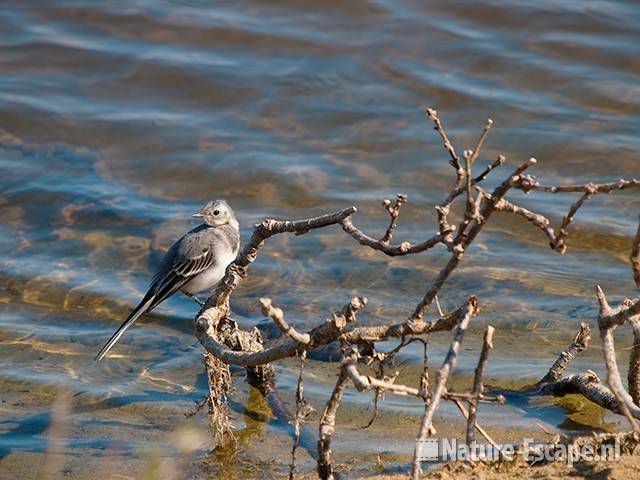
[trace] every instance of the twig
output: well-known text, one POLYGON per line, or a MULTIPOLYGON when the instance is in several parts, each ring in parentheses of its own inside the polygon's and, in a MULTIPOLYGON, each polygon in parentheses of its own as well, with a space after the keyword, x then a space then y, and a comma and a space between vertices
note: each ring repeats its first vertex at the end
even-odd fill
POLYGON ((391 381, 387 381, 360 374, 357 368, 357 355, 352 352, 346 356, 343 362, 343 367, 346 373, 352 381, 356 390, 361 392, 376 389, 389 392, 399 396, 413 396, 421 398, 422 394, 419 389, 400 384, 396 384, 391 381))
POLYGON ((590 340, 590 328, 587 323, 583 322, 582 321, 580 329, 569 346, 563 351, 544 377, 538 382, 534 388, 539 387, 545 384, 558 381, 562 376, 565 369, 568 365, 576 356, 587 348, 590 340))
MULTIPOLYGON (((509 212, 522 217, 540 229, 547 237, 551 248, 554 248, 556 241, 556 235, 552 227, 550 227, 550 221, 544 216, 517 205, 503 198, 498 202, 497 202, 495 207, 497 211, 505 212, 509 212)), ((477 187, 483 196, 490 198, 490 194, 486 193, 477 187)))
POLYGON ((383 205, 389 214, 390 216, 390 222, 383 237, 380 239, 380 243, 388 245, 392 237, 393 231, 396 227, 397 223, 397 219, 399 215, 400 210, 403 204, 407 202, 407 196, 398 192, 395 205, 391 206, 391 202, 388 198, 383 201, 383 205))
POLYGON ((414 245, 409 242, 403 242, 397 245, 389 245, 384 243, 380 240, 376 240, 363 232, 354 225, 351 217, 347 217, 340 222, 344 231, 361 244, 382 252, 389 256, 400 256, 420 253, 430 249, 443 242, 443 235, 440 233, 436 234, 423 242, 414 245))
POLYGON ((344 369, 341 368, 337 381, 330 398, 326 405, 320 420, 319 430, 317 471, 319 476, 322 480, 334 480, 331 460, 332 452, 330 446, 331 438, 335 430, 335 419, 337 411, 340 405, 348 377, 344 369))
POLYGON ((303 371, 306 363, 307 353, 306 349, 300 353, 300 364, 296 392, 296 412, 294 420, 294 441, 292 446, 289 476, 289 480, 293 480, 294 476, 296 459, 296 451, 299 444, 302 424, 313 409, 309 404, 304 397, 304 388, 303 371))
POLYGON ((252 235, 236 259, 227 269, 225 276, 213 295, 208 298, 198 316, 215 315, 208 311, 214 308, 219 308, 227 302, 231 293, 246 274, 246 268, 256 259, 258 252, 265 240, 276 234, 287 233, 293 233, 297 235, 305 234, 311 230, 337 224, 357 211, 356 207, 351 207, 332 213, 295 221, 285 220, 266 219, 254 226, 252 235))
MULTIPOLYGON (((458 324, 454 333, 453 339, 448 352, 442 365, 438 372, 436 386, 423 416, 419 432, 417 438, 417 442, 423 441, 426 437, 429 431, 436 410, 439 404, 441 398, 446 389, 445 384, 449 374, 455 366, 463 337, 467 327, 473 316, 477 314, 477 302, 470 302, 467 311, 458 324)), ((418 480, 421 472, 421 467, 417 448, 413 458, 412 476, 413 480, 418 480)))
MULTIPOLYGON (((416 335, 440 331, 451 330, 465 314, 470 304, 475 305, 477 301, 476 297, 470 297, 467 303, 447 316, 430 323, 422 322, 418 325, 412 325, 405 322, 389 325, 385 325, 339 329, 334 322, 326 322, 308 332, 311 338, 310 345, 315 348, 339 340, 353 344, 364 342, 380 341, 389 338, 398 338, 409 335, 416 335)), ((218 341, 212 331, 213 327, 205 316, 201 316, 196 322, 196 336, 207 351, 228 365, 235 365, 248 367, 266 364, 276 360, 295 356, 300 344, 292 340, 286 340, 263 350, 253 352, 239 351, 234 351, 218 341)))
POLYGON ((568 234, 567 228, 568 228, 579 208, 597 192, 596 190, 589 190, 581 196, 579 200, 572 204, 569 211, 563 220, 558 232, 553 248, 563 255, 566 251, 566 247, 563 242, 563 240, 568 234))
POLYGON ((450 164, 454 167, 455 173, 454 185, 444 201, 439 205, 435 207, 438 217, 439 233, 445 243, 449 245, 452 240, 450 234, 456 229, 448 223, 448 216, 450 212, 450 206, 453 201, 464 189, 465 170, 461 165, 460 160, 455 151, 454 147, 448 138, 435 109, 427 108, 426 113, 427 117, 433 121, 435 129, 441 137, 444 147, 451 157, 450 164))
POLYGON ((198 402, 197 403, 192 411, 187 412, 184 414, 186 418, 191 418, 198 414, 204 407, 204 406, 208 404, 209 399, 209 395, 206 395, 198 402))
POLYGON ((602 384, 596 373, 590 370, 566 376, 554 382, 544 384, 534 393, 542 395, 546 395, 563 396, 569 394, 580 394, 594 403, 619 414, 624 414, 621 408, 621 404, 616 398, 612 391, 602 384))
POLYGON ((472 181, 472 185, 475 185, 483 181, 489 174, 492 170, 503 165, 507 158, 503 155, 498 155, 498 157, 490 164, 476 177, 472 181))
POLYGON ((451 258, 439 274, 415 309, 410 320, 416 321, 422 320, 425 310, 431 303, 446 281, 458 265, 466 249, 479 233, 492 213, 495 209, 495 205, 519 179, 522 173, 531 166, 536 164, 536 160, 533 157, 521 165, 501 184, 493 191, 491 201, 486 202, 480 213, 481 220, 474 221, 470 230, 463 235, 459 231, 456 237, 454 250, 451 258))
POLYGON ((427 108, 425 111, 427 117, 431 119, 434 124, 434 128, 439 134, 442 140, 445 149, 449 153, 451 158, 450 163, 454 168, 458 176, 462 177, 464 173, 458 157, 453 146, 449 140, 443 128, 439 118, 435 109, 427 108))
MULTIPOLYGON (((502 450, 495 440, 475 421, 475 428, 494 448, 502 454, 502 450)), ((457 399, 453 399, 453 401, 460 411, 464 418, 468 420, 469 414, 466 409, 462 403, 462 401, 457 399)))
POLYGON ((542 191, 552 193, 574 193, 581 192, 586 193, 590 192, 599 193, 609 193, 615 190, 622 190, 627 188, 640 186, 640 180, 636 179, 627 180, 621 179, 615 182, 603 183, 597 184, 591 183, 576 185, 560 185, 556 186, 542 185, 529 176, 524 176, 513 186, 526 192, 534 191, 542 191))
MULTIPOLYGON (((478 363, 474 373, 473 396, 480 396, 483 392, 484 388, 482 379, 490 350, 493 349, 493 336, 495 329, 489 325, 486 329, 483 342, 483 345, 478 363)), ((467 425, 466 440, 467 444, 471 444, 475 439, 475 433, 477 410, 477 401, 475 398, 469 402, 469 412, 467 425)))
POLYGON ((486 124, 478 140, 474 149, 465 151, 463 157, 465 161, 466 199, 467 200, 466 205, 465 218, 468 219, 474 218, 479 214, 476 212, 472 189, 472 166, 480 151, 493 124, 492 120, 488 119, 486 124))
MULTIPOLYGON (((345 357, 342 364, 347 374, 352 381, 356 390, 361 392, 375 389, 388 392, 400 396, 414 396, 418 398, 429 400, 433 395, 427 390, 422 388, 423 383, 421 380, 421 388, 416 388, 401 384, 394 383, 394 379, 380 379, 361 374, 358 370, 357 365, 357 351, 349 351, 345 357)), ((486 396, 481 393, 470 393, 445 391, 440 398, 451 401, 476 401, 492 403, 504 403, 505 399, 501 394, 495 397, 491 396, 486 396)))
POLYGON ((283 310, 273 307, 271 299, 267 298, 260 298, 259 300, 263 315, 270 317, 282 332, 284 334, 293 340, 303 345, 308 345, 311 340, 310 334, 304 334, 300 333, 285 322, 283 310))
POLYGON ((634 402, 628 392, 624 389, 617 364, 614 345, 613 335, 613 331, 617 326, 622 324, 628 318, 620 311, 616 312, 609 305, 602 289, 597 285, 596 290, 600 311, 598 321, 607 371, 607 380, 610 387, 620 404, 620 408, 631 424, 634 430, 640 430, 640 426, 636 419, 640 418, 640 408, 634 402))
POLYGON ((629 393, 636 405, 640 406, 640 317, 634 316, 629 319, 633 332, 633 346, 632 346, 629 360, 628 377, 628 385, 629 393))
POLYGON ((562 377, 564 371, 568 365, 576 356, 587 348, 590 340, 590 327, 583 321, 579 330, 569 346, 563 350, 554 364, 543 378, 535 384, 525 390, 535 394, 561 396, 569 394, 580 394, 594 403, 621 415, 625 415, 625 410, 612 391, 601 382, 596 373, 590 370, 562 377))

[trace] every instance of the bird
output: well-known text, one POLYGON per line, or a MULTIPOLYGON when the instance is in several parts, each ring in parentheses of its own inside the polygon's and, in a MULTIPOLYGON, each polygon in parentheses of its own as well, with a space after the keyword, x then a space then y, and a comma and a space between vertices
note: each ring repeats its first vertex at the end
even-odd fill
POLYGON ((131 325, 144 314, 149 312, 179 290, 202 306, 202 302, 197 298, 196 294, 212 289, 221 281, 225 274, 227 266, 237 258, 240 242, 239 224, 231 207, 223 200, 215 200, 207 203, 191 217, 202 219, 204 223, 186 233, 169 248, 160 263, 151 281, 146 294, 95 357, 98 362, 103 359, 131 325))

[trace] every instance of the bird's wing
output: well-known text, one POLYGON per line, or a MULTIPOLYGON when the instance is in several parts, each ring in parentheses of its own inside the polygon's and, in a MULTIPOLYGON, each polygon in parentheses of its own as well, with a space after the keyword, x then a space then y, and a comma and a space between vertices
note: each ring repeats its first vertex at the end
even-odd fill
POLYGON ((201 248, 193 248, 193 243, 189 242, 190 238, 184 237, 180 242, 174 245, 163 261, 163 264, 154 277, 153 283, 153 287, 155 291, 155 297, 148 310, 150 310, 174 293, 178 291, 187 283, 199 274, 210 268, 215 263, 216 259, 213 249, 209 246, 201 248))
POLYGON ((143 314, 150 311, 163 301, 174 293, 180 290, 183 286, 200 273, 207 269, 215 263, 215 256, 212 248, 208 245, 202 245, 198 238, 192 235, 193 231, 183 237, 171 247, 163 259, 153 278, 150 288, 141 302, 131 313, 107 343, 96 356, 96 360, 100 360, 105 357, 110 350, 130 326, 143 314))

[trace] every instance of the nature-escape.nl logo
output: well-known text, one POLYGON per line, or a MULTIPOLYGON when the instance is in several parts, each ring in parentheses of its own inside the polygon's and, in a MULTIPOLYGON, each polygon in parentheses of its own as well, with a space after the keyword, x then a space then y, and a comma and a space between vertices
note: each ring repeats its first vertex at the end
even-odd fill
POLYGON ((525 461, 529 463, 550 462, 565 462, 570 465, 579 460, 592 461, 617 461, 620 457, 620 442, 618 438, 614 438, 610 443, 604 443, 600 445, 572 443, 552 443, 542 442, 529 438, 524 438, 521 444, 485 444, 474 441, 469 444, 456 439, 438 438, 428 438, 428 439, 416 441, 416 456, 421 461, 433 461, 433 462, 483 459, 488 460, 498 460, 502 458, 510 461, 517 455, 522 455, 525 461))

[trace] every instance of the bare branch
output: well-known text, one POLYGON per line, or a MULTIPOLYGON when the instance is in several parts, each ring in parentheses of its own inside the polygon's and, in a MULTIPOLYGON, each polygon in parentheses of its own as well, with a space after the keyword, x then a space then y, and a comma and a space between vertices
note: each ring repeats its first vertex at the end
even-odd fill
POLYGON ((556 382, 561 378, 564 371, 568 365, 576 356, 587 348, 590 340, 590 328, 587 323, 583 322, 582 321, 580 329, 569 346, 561 352, 561 354, 545 376, 538 382, 537 387, 549 383, 556 382))
POLYGON ((399 256, 420 253, 434 247, 443 241, 443 235, 439 233, 421 243, 413 245, 409 242, 403 242, 397 245, 389 245, 373 238, 363 232, 353 224, 351 217, 347 217, 340 222, 343 230, 361 244, 382 252, 389 256, 399 256))
POLYGON ((542 385, 537 393, 544 395, 548 395, 563 396, 567 394, 580 394, 591 401, 599 405, 616 413, 624 414, 620 407, 620 403, 616 398, 612 391, 602 384, 595 372, 588 370, 587 371, 576 374, 566 376, 557 381, 542 385))
MULTIPOLYGON (((449 154, 451 158, 450 163, 456 171, 457 176, 462 177, 464 173, 458 157, 453 146, 449 140, 442 126, 436 110, 430 108, 426 108, 425 112, 428 118, 432 120, 434 124, 434 128, 439 134, 442 140, 444 148, 449 154)), ((462 181, 460 177, 460 182, 462 181)))
POLYGON ((308 345, 311 340, 309 334, 302 334, 289 325, 285 320, 283 311, 279 308, 273 307, 271 299, 267 298, 260 298, 259 300, 263 315, 270 317, 282 332, 291 339, 303 345, 308 345))
MULTIPOLYGON (((474 381, 472 394, 475 396, 480 396, 483 392, 484 388, 482 379, 490 350, 493 349, 493 336, 495 328, 489 325, 486 329, 483 341, 483 345, 478 363, 474 373, 474 381)), ((467 444, 471 444, 471 442, 475 440, 475 433, 477 410, 477 401, 474 399, 469 402, 469 412, 467 425, 466 440, 467 444)))
POLYGON ((488 119, 483 131, 480 136, 474 149, 465 151, 463 156, 465 161, 465 174, 467 203, 465 216, 469 218, 473 218, 475 202, 474 203, 472 188, 473 181, 471 176, 472 170, 472 165, 478 156, 480 151, 493 124, 492 120, 488 119))
MULTIPOLYGON (((431 395, 428 391, 401 384, 394 383, 395 377, 383 380, 362 374, 358 371, 357 364, 358 356, 355 350, 344 357, 343 366, 347 374, 352 381, 356 390, 361 392, 376 389, 394 394, 400 396, 413 396, 422 399, 430 399, 431 395)), ((486 396, 481 393, 475 393, 453 392, 445 391, 442 395, 442 399, 452 401, 465 401, 476 400, 481 402, 494 403, 504 403, 505 398, 501 395, 495 397, 491 396, 486 396)))
POLYGON ((472 180, 472 185, 475 185, 483 181, 489 174, 492 170, 503 165, 507 158, 503 155, 498 155, 498 157, 490 164, 476 177, 472 180))
POLYGON ((629 319, 633 332, 633 346, 632 346, 629 360, 628 377, 628 386, 629 392, 635 404, 640 406, 640 317, 634 316, 629 319))
POLYGON ((423 318, 425 310, 432 302, 448 278, 458 265, 468 245, 473 241, 495 209, 495 204, 503 198, 512 185, 519 181, 521 174, 532 165, 536 164, 536 160, 533 157, 521 165, 503 182, 495 189, 491 195, 492 199, 485 204, 480 213, 480 219, 473 222, 473 225, 468 232, 458 232, 455 243, 452 256, 450 260, 440 272, 438 276, 415 309, 412 315, 411 320, 415 321, 423 318))
POLYGON ((621 179, 616 182, 604 183, 597 184, 591 183, 576 185, 561 185, 557 186, 541 185, 530 176, 524 176, 513 186, 526 192, 534 190, 552 193, 572 193, 581 192, 586 193, 590 192, 595 193, 609 193, 616 190, 623 190, 627 188, 640 186, 640 180, 636 179, 627 180, 621 179))
POLYGON ((399 215, 400 210, 403 204, 407 202, 407 196, 398 192, 395 205, 391 206, 391 202, 388 198, 384 200, 383 205, 389 214, 390 216, 390 222, 384 235, 380 240, 380 243, 388 245, 392 237, 393 231, 397 225, 397 219, 399 215))
POLYGON ((293 480, 294 478, 296 457, 296 451, 299 444, 301 431, 301 426, 307 417, 313 410, 311 406, 304 397, 304 388, 303 371, 306 363, 307 351, 303 350, 300 355, 300 362, 299 373, 296 390, 296 412, 294 420, 294 441, 292 445, 290 469, 289 474, 289 480, 293 480))
POLYGON ((450 400, 457 400, 469 402, 474 401, 485 403, 504 403, 506 400, 504 396, 500 394, 495 396, 489 396, 482 393, 477 394, 472 392, 460 392, 446 391, 442 396, 443 399, 450 400))
MULTIPOLYGON (((456 328, 453 339, 448 352, 442 365, 438 372, 436 386, 423 415, 420 429, 417 438, 418 442, 424 440, 428 434, 435 412, 439 405, 440 400, 446 389, 446 381, 450 372, 455 366, 457 360, 457 356, 466 330, 473 316, 477 315, 477 303, 469 304, 466 313, 461 319, 456 328)), ((420 461, 418 455, 418 451, 416 448, 413 461, 412 476, 413 480, 419 480, 421 469, 420 461)))
MULTIPOLYGON (((409 335, 416 335, 452 329, 465 314, 468 309, 468 305, 477 305, 477 297, 470 297, 467 303, 447 316, 430 323, 424 322, 415 325, 404 322, 396 324, 341 329, 336 327, 335 322, 326 322, 308 332, 311 338, 309 348, 315 348, 339 340, 352 344, 363 342, 379 341, 389 338, 398 338, 409 335)), ((298 342, 288 339, 263 350, 252 352, 235 351, 220 343, 215 337, 213 327, 208 318, 203 315, 196 322, 196 336, 207 351, 228 365, 236 365, 248 367, 266 364, 284 358, 295 356, 300 346, 298 342)))
MULTIPOLYGON (((522 217, 543 231, 547 238, 552 249, 556 243, 556 236, 554 230, 550 226, 550 221, 542 215, 531 211, 525 208, 519 206, 503 198, 498 202, 497 202, 495 207, 497 211, 508 212, 522 217)), ((488 198, 491 198, 490 194, 479 189, 482 195, 488 198)))
MULTIPOLYGON (((617 190, 640 186, 640 180, 626 180, 622 179, 616 182, 596 184, 591 183, 581 185, 553 186, 540 185, 532 176, 521 176, 513 186, 527 193, 533 190, 554 193, 571 193, 582 192, 583 194, 577 201, 572 204, 568 212, 564 217, 557 234, 549 225, 549 220, 543 216, 525 209, 505 200, 501 201, 497 207, 498 210, 510 212, 523 217, 541 229, 547 237, 552 248, 562 254, 566 252, 567 248, 564 241, 568 234, 568 228, 579 208, 594 195, 601 193, 608 193, 617 190)), ((636 285, 640 287, 640 225, 634 241, 631 259, 632 267, 636 281, 636 285)))
POLYGON ((317 471, 319 476, 322 480, 334 480, 331 460, 332 452, 330 446, 331 438, 335 430, 335 419, 337 411, 340 405, 348 377, 344 369, 341 367, 338 379, 321 417, 319 428, 318 453, 317 471))
POLYGON ((266 219, 259 224, 255 225, 252 236, 234 263, 244 268, 256 259, 257 252, 267 238, 277 234, 286 233, 294 233, 298 235, 304 234, 313 229, 321 228, 338 223, 358 210, 354 207, 350 207, 333 213, 296 221, 284 220, 266 219))
POLYGON ((602 290, 599 286, 596 286, 596 290, 598 301, 600 305, 600 315, 598 319, 600 329, 604 328, 609 329, 623 324, 628 320, 636 315, 640 314, 640 298, 630 301, 625 302, 618 307, 614 308, 610 307, 602 290))
POLYGON ((579 208, 597 192, 594 190, 589 190, 581 196, 579 200, 572 204, 569 211, 563 220, 558 232, 553 248, 562 254, 566 253, 566 247, 563 243, 563 239, 568 235, 567 229, 573 219, 579 208))
POLYGON ((356 354, 350 353, 343 361, 343 366, 346 373, 352 381, 356 389, 361 392, 376 389, 389 392, 401 396, 414 396, 422 399, 422 393, 419 389, 400 384, 396 384, 389 380, 382 380, 360 374, 357 368, 357 351, 356 354))
MULTIPOLYGON (((467 442, 473 442, 476 430, 494 443, 476 422, 478 402, 504 402, 504 396, 489 396, 483 394, 483 376, 492 343, 493 328, 488 326, 475 374, 473 392, 448 392, 446 386, 447 379, 456 363, 465 331, 478 310, 477 299, 473 297, 455 311, 428 324, 424 319, 426 309, 430 306, 494 211, 506 211, 522 217, 543 231, 554 250, 564 253, 568 229, 577 212, 592 195, 640 186, 640 180, 621 180, 613 183, 555 186, 541 185, 524 172, 537 161, 533 158, 521 165, 490 194, 477 187, 479 194, 474 197, 472 189, 505 161, 501 155, 477 177, 472 177, 472 168, 493 123, 489 119, 473 150, 463 152, 464 165, 446 134, 435 110, 427 109, 427 116, 432 120, 455 169, 455 182, 443 202, 436 206, 438 233, 416 245, 407 242, 391 245, 399 214, 408 197, 399 193, 394 204, 386 199, 383 204, 390 218, 384 234, 379 240, 367 235, 353 224, 354 207, 316 217, 295 221, 267 219, 255 226, 251 237, 233 263, 228 267, 223 280, 197 316, 196 336, 205 348, 210 388, 209 405, 224 414, 224 395, 228 389, 228 366, 232 364, 247 367, 248 376, 263 379, 262 390, 266 395, 273 388, 274 360, 300 355, 301 359, 296 398, 295 434, 290 471, 291 479, 295 469, 295 456, 305 409, 302 372, 307 351, 337 341, 353 347, 343 359, 337 381, 320 421, 318 447, 318 474, 325 479, 333 478, 330 443, 346 383, 350 378, 357 390, 414 396, 424 401, 425 407, 418 439, 423 439, 434 432, 433 418, 441 400, 454 401, 467 421, 467 442), (230 317, 229 297, 245 276, 249 265, 255 260, 266 239, 281 233, 306 234, 309 230, 339 224, 344 231, 361 244, 390 256, 399 256, 423 252, 442 243, 452 255, 431 284, 409 319, 401 323, 359 327, 354 326, 357 312, 366 305, 365 297, 355 297, 345 307, 322 324, 307 332, 299 332, 285 321, 284 313, 267 298, 260 299, 263 313, 274 321, 285 336, 265 348, 258 332, 243 332, 230 317), (385 376, 382 364, 384 353, 375 351, 374 343, 389 338, 403 338, 397 352, 420 334, 454 329, 455 331, 447 354, 437 374, 435 388, 430 392, 425 342, 424 367, 418 388, 396 383, 396 376, 385 376), (556 233, 547 218, 510 202, 504 198, 511 188, 517 188, 527 193, 533 190, 554 193, 582 193, 572 205, 556 233), (357 370, 360 352, 366 359, 373 358, 381 363, 378 378, 363 375, 357 370), (449 222, 454 200, 466 192, 466 206, 463 219, 449 222), (462 405, 461 401, 469 401, 469 413, 462 405), (219 405, 213 401, 217 394, 220 398, 219 405)), ((611 390, 601 384, 595 373, 589 371, 561 378, 571 360, 589 344, 589 329, 586 324, 536 387, 538 392, 560 395, 577 392, 605 407, 625 415, 637 430, 640 413, 640 298, 614 308, 609 306, 602 290, 598 289, 600 305, 599 324, 611 390), (629 369, 629 393, 624 389, 616 363, 612 331, 628 320, 634 329, 634 340, 629 369)), ((640 225, 633 244, 631 259, 636 284, 640 287, 640 225)), ((416 480, 420 473, 420 462, 414 456, 412 474, 416 480)))
POLYGON ((256 259, 258 252, 265 240, 274 235, 284 233, 293 233, 297 235, 305 234, 311 230, 337 224, 357 211, 356 207, 350 207, 336 212, 319 216, 295 221, 285 220, 265 219, 261 223, 254 225, 254 229, 251 237, 234 262, 228 266, 225 276, 221 281, 214 294, 210 296, 198 315, 221 316, 218 312, 207 312, 213 308, 224 308, 232 292, 246 274, 246 268, 256 259))
POLYGON ((618 414, 625 415, 628 411, 611 390, 602 384, 596 373, 590 370, 562 377, 563 372, 572 359, 587 348, 590 338, 590 329, 587 324, 583 322, 580 329, 571 343, 560 355, 545 377, 526 390, 536 394, 562 396, 569 394, 580 394, 591 401, 618 414))
POLYGON ((640 419, 640 408, 634 402, 632 398, 624 388, 618 367, 615 352, 613 336, 613 330, 627 319, 621 312, 614 313, 607 301, 604 293, 598 285, 596 288, 597 296, 600 306, 600 311, 598 321, 607 371, 607 380, 610 387, 620 404, 620 408, 631 424, 634 430, 640 430, 640 426, 636 419, 640 419))
MULTIPOLYGON (((494 448, 502 454, 502 451, 500 447, 490 435, 475 421, 475 428, 494 448)), ((457 399, 453 399, 453 401, 458 408, 465 419, 469 420, 469 414, 464 406, 461 401, 457 399)))

